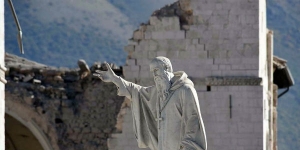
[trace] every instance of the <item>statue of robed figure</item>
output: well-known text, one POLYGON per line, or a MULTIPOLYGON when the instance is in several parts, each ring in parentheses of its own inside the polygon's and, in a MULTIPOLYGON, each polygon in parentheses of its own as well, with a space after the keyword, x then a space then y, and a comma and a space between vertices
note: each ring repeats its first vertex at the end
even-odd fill
POLYGON ((137 141, 140 148, 146 148, 148 147, 152 150, 207 150, 207 144, 205 130, 200 110, 200 106, 195 88, 193 83, 183 71, 173 72, 172 66, 170 61, 168 58, 159 56, 153 59, 150 64, 150 70, 154 76, 155 85, 147 87, 144 87, 131 82, 129 82, 116 75, 112 70, 108 64, 106 64, 108 71, 101 71, 97 70, 93 75, 97 76, 105 82, 113 82, 118 88, 118 95, 126 97, 131 100, 132 115, 134 122, 134 130, 137 141))

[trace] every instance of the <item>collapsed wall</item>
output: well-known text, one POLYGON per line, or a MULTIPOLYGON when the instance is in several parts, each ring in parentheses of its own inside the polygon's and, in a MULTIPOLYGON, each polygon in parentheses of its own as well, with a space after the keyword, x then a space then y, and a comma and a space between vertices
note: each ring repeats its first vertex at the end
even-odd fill
MULTIPOLYGON (((100 63, 95 63, 90 69, 83 60, 78 61, 79 68, 75 69, 61 68, 55 68, 36 63, 10 54, 6 54, 5 64, 8 69, 5 76, 7 81, 5 92, 6 106, 6 110, 12 112, 25 120, 33 121, 44 134, 48 140, 53 149, 70 150, 75 149, 80 150, 84 149, 88 150, 99 149, 103 150, 107 149, 107 138, 114 132, 119 132, 115 126, 117 123, 117 118, 123 102, 125 98, 117 96, 117 88, 111 83, 104 83, 99 79, 92 76, 91 73, 97 69, 104 69, 104 65, 100 63)), ((122 69, 112 64, 113 69, 118 75, 122 76, 122 69)))
MULTIPOLYGON (((268 104, 269 99, 268 90, 272 91, 268 85, 268 75, 271 75, 267 67, 272 63, 267 58, 266 31, 266 2, 257 0, 180 0, 164 7, 154 12, 147 23, 143 24, 133 33, 133 37, 129 40, 129 44, 124 48, 128 55, 126 64, 123 68, 124 77, 128 80, 146 86, 154 85, 152 74, 149 70, 149 64, 151 60, 157 56, 165 56, 169 58, 172 63, 174 71, 185 71, 189 77, 194 82, 200 102, 201 111, 207 135, 208 149, 224 149, 228 150, 237 149, 266 149, 271 141, 269 138, 269 131, 267 122, 269 109, 268 104)), ((109 141, 119 144, 110 150, 129 150, 135 148, 128 144, 135 141, 123 143, 128 133, 124 133, 124 135, 119 135, 109 141)))

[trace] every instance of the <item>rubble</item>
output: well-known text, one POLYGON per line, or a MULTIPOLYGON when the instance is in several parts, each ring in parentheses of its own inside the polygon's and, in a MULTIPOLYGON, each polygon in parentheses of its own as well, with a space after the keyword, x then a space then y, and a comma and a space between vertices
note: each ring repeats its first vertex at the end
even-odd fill
MULTIPOLYGON (((57 143, 60 149, 82 149, 82 145, 87 149, 107 149, 106 141, 112 132, 116 131, 117 117, 125 97, 117 97, 117 89, 113 84, 103 83, 100 79, 92 77, 91 71, 100 70, 105 70, 103 63, 95 63, 90 69, 83 59, 77 62, 79 68, 73 69, 52 67, 33 62, 10 54, 6 54, 5 62, 8 69, 6 73, 6 78, 7 82, 5 91, 6 99, 10 103, 15 103, 10 110, 18 109, 19 112, 21 108, 28 108, 41 119, 34 119, 39 123, 43 119, 47 120, 50 127, 55 129, 57 139, 57 143)), ((117 75, 122 75, 122 69, 114 64, 110 64, 117 75)), ((43 131, 50 139, 53 138, 47 126, 42 124, 37 125, 47 127, 43 131)), ((29 120, 31 115, 27 114, 29 120)))

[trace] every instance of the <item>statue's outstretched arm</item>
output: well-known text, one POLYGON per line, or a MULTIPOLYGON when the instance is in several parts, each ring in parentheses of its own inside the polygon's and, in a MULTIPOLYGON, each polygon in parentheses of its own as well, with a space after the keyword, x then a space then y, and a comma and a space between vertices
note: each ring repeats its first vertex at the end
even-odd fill
POLYGON ((130 100, 132 97, 132 91, 139 85, 136 85, 132 83, 127 81, 116 75, 109 65, 106 62, 105 64, 107 68, 107 71, 102 71, 98 70, 94 71, 97 72, 93 74, 93 75, 101 79, 102 81, 107 82, 111 82, 115 84, 117 86, 118 90, 118 95, 121 96, 125 96, 129 98, 130 100))

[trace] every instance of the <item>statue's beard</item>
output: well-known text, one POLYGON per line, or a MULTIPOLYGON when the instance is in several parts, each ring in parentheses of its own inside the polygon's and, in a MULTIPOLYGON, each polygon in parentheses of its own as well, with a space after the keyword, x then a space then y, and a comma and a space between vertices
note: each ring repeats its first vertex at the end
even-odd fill
POLYGON ((169 80, 167 75, 165 74, 166 75, 159 76, 155 76, 154 80, 155 82, 159 98, 160 97, 162 97, 163 101, 164 100, 168 97, 169 93, 169 90, 171 86, 171 84, 169 80))

